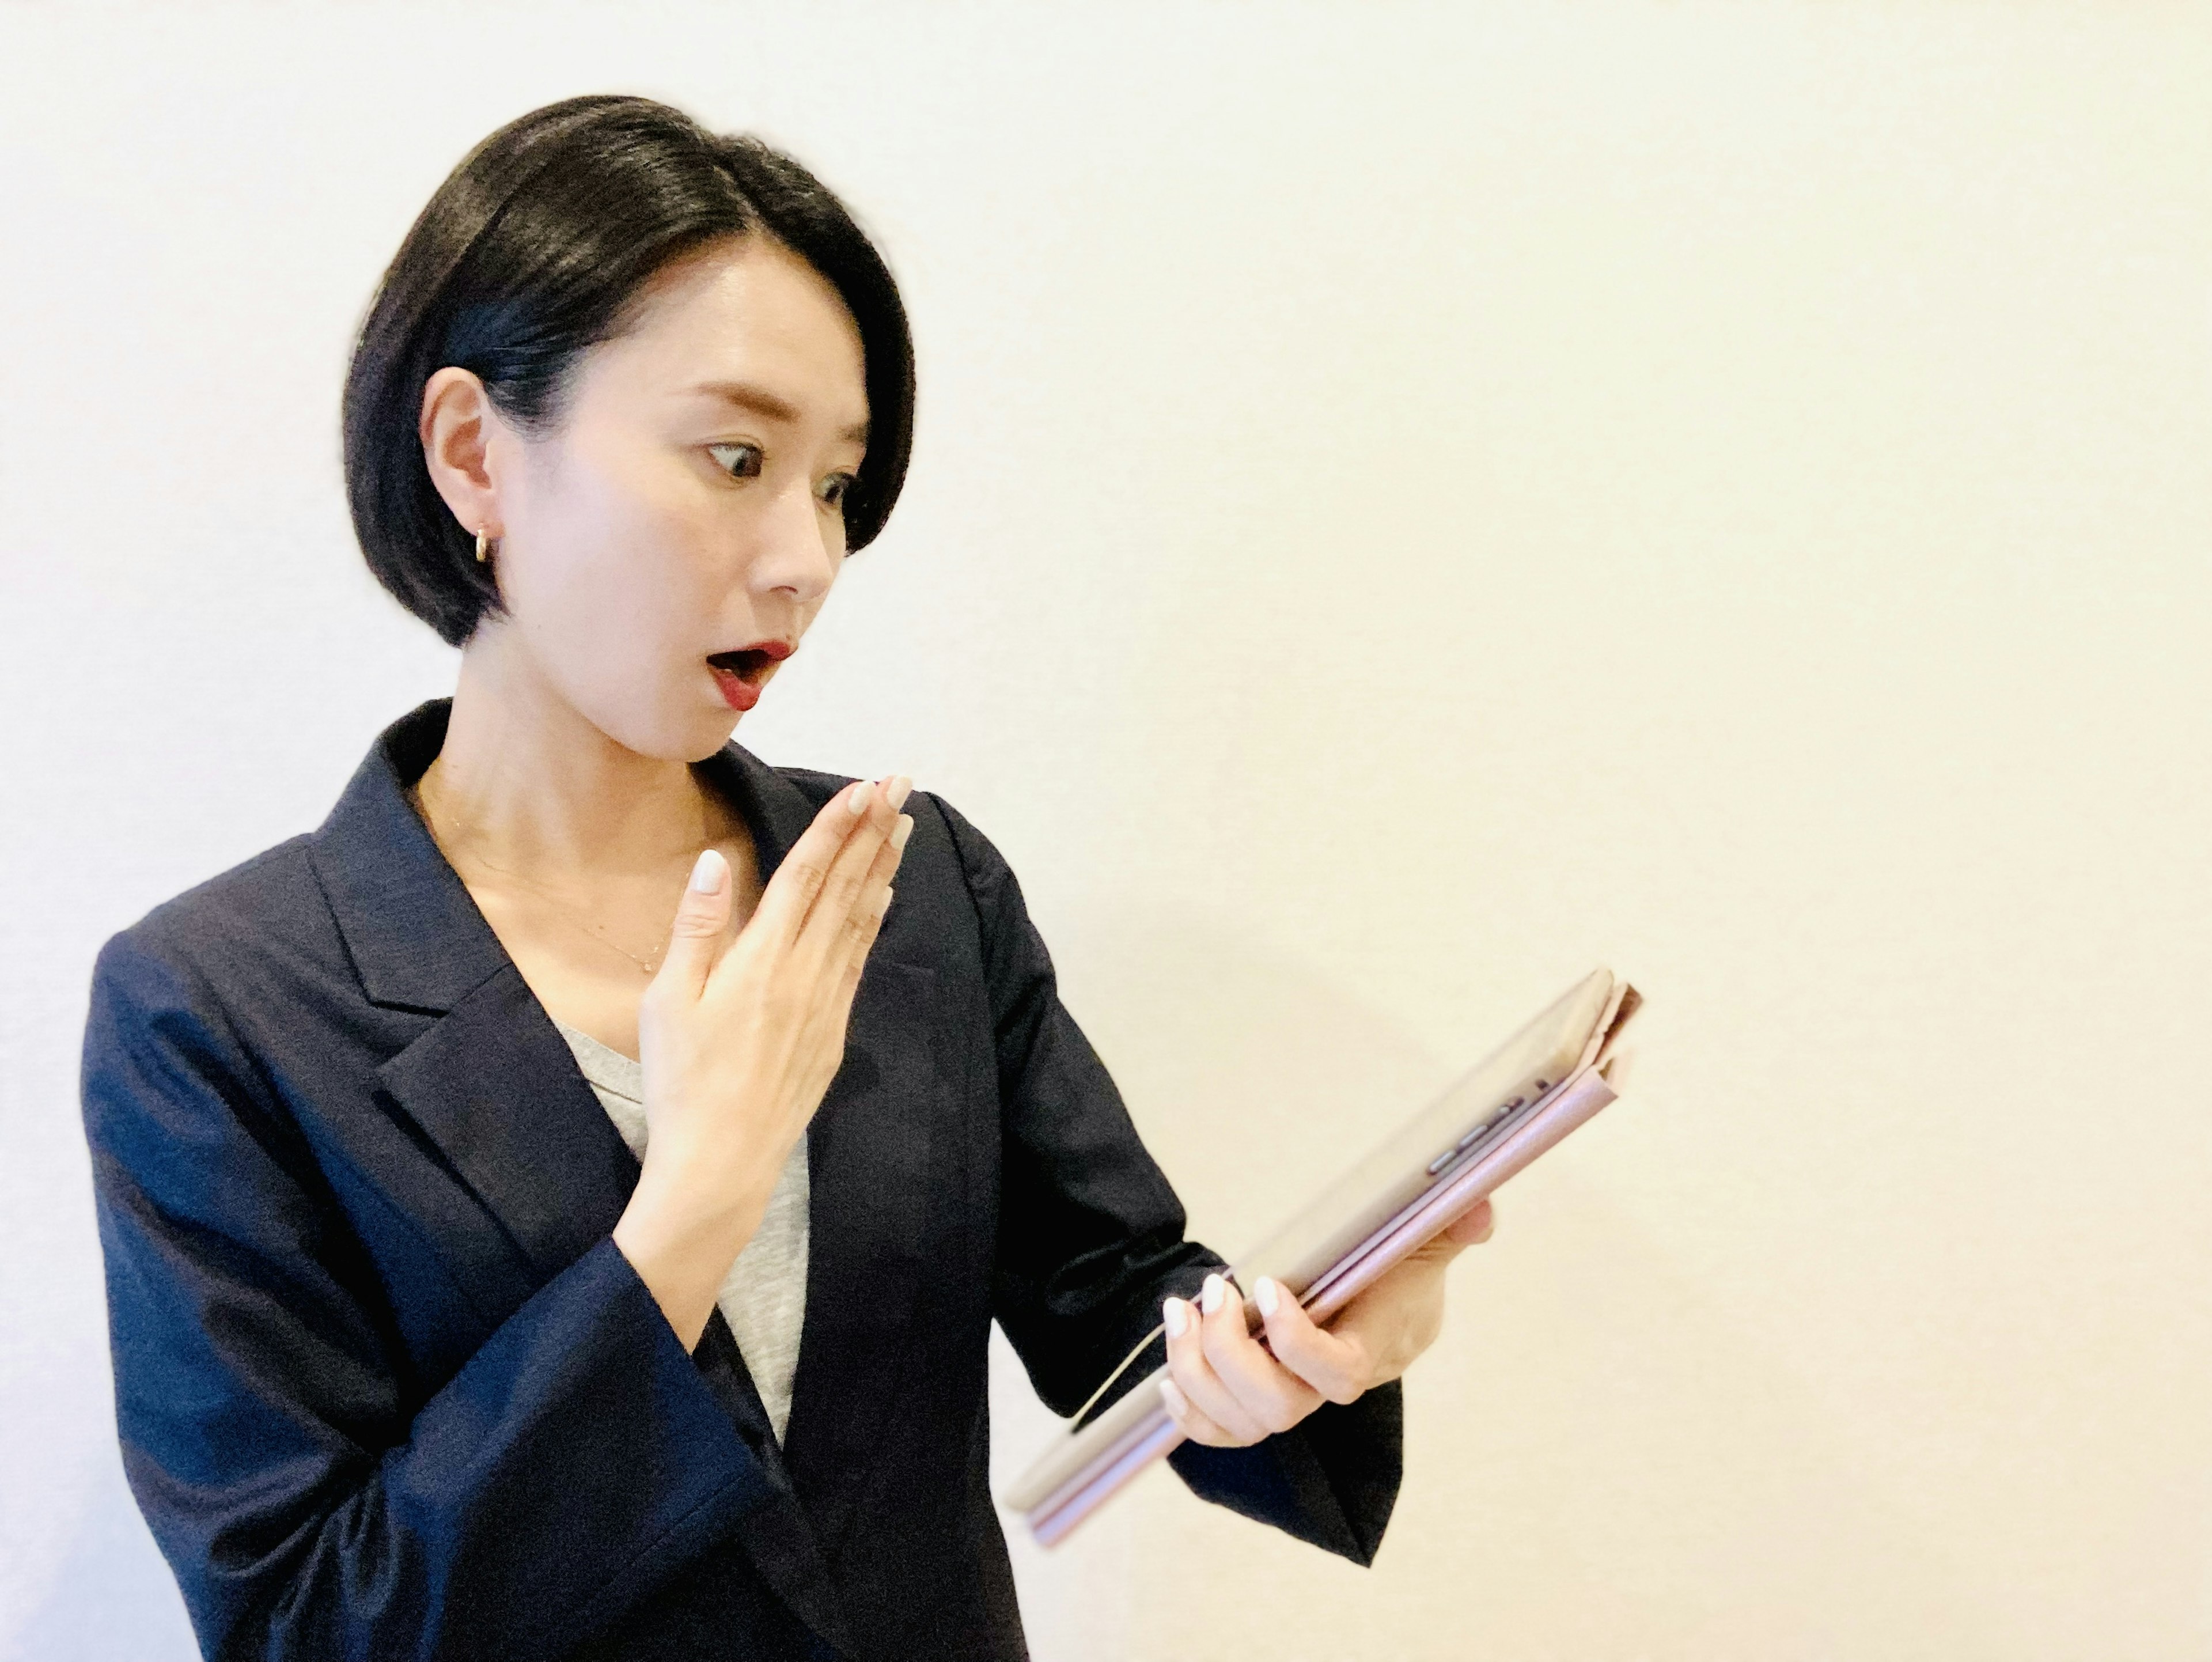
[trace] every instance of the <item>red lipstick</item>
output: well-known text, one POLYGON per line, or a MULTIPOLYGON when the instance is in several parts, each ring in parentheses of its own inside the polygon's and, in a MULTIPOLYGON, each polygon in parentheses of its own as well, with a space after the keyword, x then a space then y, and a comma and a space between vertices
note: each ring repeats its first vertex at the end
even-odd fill
POLYGON ((720 693, 730 708, 743 712, 754 707, 773 666, 794 652, 797 642, 772 638, 710 654, 706 661, 720 693))
POLYGON ((729 707, 741 712, 750 710, 757 703, 760 695, 760 689, 732 670, 718 666, 709 666, 718 690, 729 707))

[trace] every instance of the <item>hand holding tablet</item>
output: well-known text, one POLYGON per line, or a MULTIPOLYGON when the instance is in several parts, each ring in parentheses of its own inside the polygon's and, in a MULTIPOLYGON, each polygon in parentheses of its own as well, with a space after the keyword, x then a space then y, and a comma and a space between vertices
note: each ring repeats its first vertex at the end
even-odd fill
MULTIPOLYGON (((1466 1219, 1470 1229, 1487 1233, 1470 1215, 1493 1190, 1615 1099, 1607 1078, 1615 1038, 1642 1001, 1633 989, 1603 969, 1594 971, 1399 1129, 1231 1269, 1229 1280, 1209 1281, 1211 1311, 1193 1311, 1191 1326, 1170 1335, 1169 1346, 1204 1344, 1206 1322, 1217 1329, 1208 1361, 1234 1362, 1247 1348, 1226 1343, 1221 1324, 1240 1322, 1248 1332, 1271 1325, 1258 1305, 1228 1293, 1271 1283, 1315 1324, 1325 1324, 1387 1272, 1466 1219)), ((1268 1418, 1300 1417, 1314 1405, 1280 1384, 1288 1369, 1274 1369, 1278 1402, 1259 1391, 1250 1403, 1174 1403, 1180 1393, 1164 1367, 1091 1420, 1090 1406, 1005 1496, 1042 1544, 1054 1544, 1145 1467, 1184 1440, 1186 1426, 1240 1443, 1272 1428, 1268 1418)), ((1325 1367, 1307 1374, 1307 1356, 1296 1370, 1309 1390, 1331 1384, 1325 1367)), ((1279 1306, 1272 1325, 1296 1343, 1305 1324, 1285 1320, 1279 1306)), ((1092 1398, 1095 1404, 1120 1377, 1118 1369, 1092 1398)), ((1365 1383, 1351 1379, 1340 1385, 1353 1396, 1365 1383)))
POLYGON ((1243 1446, 1292 1428, 1324 1401, 1348 1403, 1376 1386, 1398 1378, 1435 1341, 1443 1314, 1443 1269, 1462 1249, 1490 1238, 1491 1204, 1483 1199, 1424 1245, 1405 1257, 1323 1328, 1279 1282, 1261 1276, 1251 1289, 1250 1305, 1261 1324, 1249 1332, 1243 1302, 1228 1298, 1225 1277, 1210 1275, 1198 1300, 1168 1300, 1164 1308, 1168 1372, 1158 1385, 1164 1407, 1186 1440, 1217 1446, 1243 1446))

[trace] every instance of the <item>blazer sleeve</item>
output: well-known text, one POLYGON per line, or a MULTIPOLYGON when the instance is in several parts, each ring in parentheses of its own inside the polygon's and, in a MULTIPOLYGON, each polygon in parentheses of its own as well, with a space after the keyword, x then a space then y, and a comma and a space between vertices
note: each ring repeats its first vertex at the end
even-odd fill
MULTIPOLYGON (((1071 1415, 1158 1321, 1164 1297, 1193 1295, 1221 1257, 1183 1238, 1187 1218, 1171 1187, 1141 1142, 1106 1068, 1058 996, 1054 967, 1011 869, 993 845, 949 804, 932 797, 950 829, 978 916, 996 1050, 1003 1127, 1002 1181, 993 1311, 1048 1406, 1071 1415)), ((1325 1403, 1298 1427, 1241 1450, 1183 1444, 1170 1461, 1194 1493, 1364 1565, 1373 1560, 1401 1479, 1402 1396, 1395 1381, 1346 1405, 1325 1403)), ((1117 1395, 1164 1362, 1164 1341, 1155 1338, 1117 1383, 1117 1395)))
POLYGON ((95 971, 82 1083, 109 1304, 117 1416, 126 1474, 210 1659, 550 1657, 603 1627, 710 1543, 766 1491, 764 1476, 627 1260, 607 1238, 534 1293, 428 1398, 400 1385, 392 1318, 293 1123, 232 1034, 216 999, 186 964, 124 935, 108 943, 95 971))

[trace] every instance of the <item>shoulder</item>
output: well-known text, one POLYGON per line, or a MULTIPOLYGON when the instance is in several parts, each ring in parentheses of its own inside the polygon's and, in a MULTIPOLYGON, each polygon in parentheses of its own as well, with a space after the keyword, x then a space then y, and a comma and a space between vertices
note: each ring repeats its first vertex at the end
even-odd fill
POLYGON ((104 1026, 113 1038, 118 1024, 182 1026, 205 1035, 230 1026, 229 1014, 265 1001, 298 1008, 301 993, 314 989, 326 1000, 332 988, 354 984, 343 941, 309 857, 310 838, 301 835, 287 840, 160 904, 106 941, 94 961, 93 977, 94 1038, 104 1026))
POLYGON ((158 904, 108 941, 100 956, 100 965, 151 962, 180 965, 204 959, 220 960, 245 948, 261 948, 271 938, 295 932, 324 906, 308 859, 308 837, 301 835, 270 848, 158 904))
POLYGON ((320 892, 308 859, 309 837, 301 834, 278 843, 153 907, 136 922, 118 933, 112 942, 150 952, 189 952, 246 938, 282 933, 321 906, 320 892))
POLYGON ((301 837, 295 837, 167 900, 106 941, 94 963, 80 1081, 85 1127, 96 1154, 145 1173, 167 1169, 191 1150, 220 1145, 234 1116, 261 1124, 271 1118, 242 1009, 250 1009, 257 988, 282 978, 298 983, 301 958, 319 956, 306 947, 315 933, 307 921, 319 912, 329 927, 301 837))

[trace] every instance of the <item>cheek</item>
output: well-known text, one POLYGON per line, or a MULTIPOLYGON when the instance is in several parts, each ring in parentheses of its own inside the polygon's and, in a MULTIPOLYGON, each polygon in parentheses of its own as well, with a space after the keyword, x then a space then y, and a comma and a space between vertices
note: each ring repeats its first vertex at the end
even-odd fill
POLYGON ((647 456, 596 454, 580 446, 563 456, 549 488, 534 493, 526 557, 517 561, 509 588, 509 609, 554 679, 578 691, 639 691, 674 674, 678 661, 697 655, 700 619, 711 612, 695 496, 666 464, 647 456))

